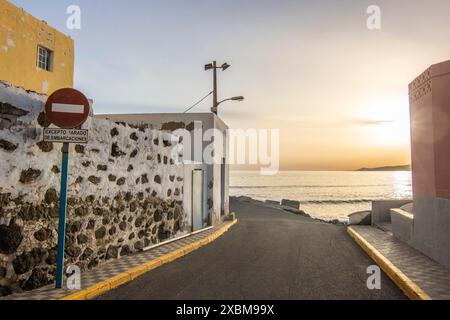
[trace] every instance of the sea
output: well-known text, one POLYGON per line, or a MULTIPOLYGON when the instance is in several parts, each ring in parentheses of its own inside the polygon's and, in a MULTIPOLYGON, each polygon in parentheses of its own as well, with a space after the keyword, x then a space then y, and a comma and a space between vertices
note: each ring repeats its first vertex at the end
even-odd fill
POLYGON ((281 199, 298 200, 301 204, 301 209, 315 218, 326 220, 332 220, 336 219, 345 222, 349 214, 357 211, 370 210, 372 200, 407 199, 412 199, 412 183, 411 172, 402 171, 382 172, 355 172, 351 171, 341 172, 330 172, 283 171, 273 176, 266 176, 260 175, 259 171, 231 171, 230 176, 230 196, 245 196, 264 201, 269 200, 281 201, 281 199))

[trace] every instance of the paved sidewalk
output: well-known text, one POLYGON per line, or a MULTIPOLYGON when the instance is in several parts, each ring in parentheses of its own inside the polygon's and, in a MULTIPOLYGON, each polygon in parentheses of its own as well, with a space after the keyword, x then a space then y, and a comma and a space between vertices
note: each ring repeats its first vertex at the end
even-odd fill
MULTIPOLYGON (((203 240, 203 241, 216 234, 231 224, 231 222, 225 222, 225 223, 200 233, 195 234, 190 236, 167 244, 145 252, 141 252, 119 259, 107 262, 92 270, 82 273, 82 277, 81 281, 82 287, 82 291, 101 282, 117 276, 132 269, 160 258, 203 240)), ((0 298, 0 300, 52 300, 64 298, 78 292, 65 289, 55 289, 53 284, 45 287, 31 291, 0 298)))
POLYGON ((384 258, 386 263, 383 269, 388 268, 393 270, 384 270, 390 277, 398 278, 393 281, 401 281, 406 288, 401 288, 406 291, 415 291, 411 294, 416 294, 417 298, 439 300, 450 300, 450 270, 439 264, 413 248, 396 239, 389 233, 381 230, 375 227, 367 226, 353 226, 349 228, 349 232, 352 236, 375 260, 384 258))

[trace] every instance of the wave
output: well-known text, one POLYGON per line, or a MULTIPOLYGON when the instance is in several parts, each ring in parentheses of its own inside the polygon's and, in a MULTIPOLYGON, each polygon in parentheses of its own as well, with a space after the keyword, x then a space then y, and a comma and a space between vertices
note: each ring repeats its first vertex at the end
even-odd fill
MULTIPOLYGON (((394 185, 390 184, 378 184, 374 185, 293 185, 271 186, 267 186, 269 185, 263 186, 230 186, 231 189, 257 189, 286 188, 291 188, 289 189, 296 188, 337 188, 358 187, 391 187, 394 185)), ((399 186, 413 186, 410 184, 404 184, 402 185, 396 185, 399 186)))
POLYGON ((311 204, 355 204, 370 203, 373 201, 375 201, 375 199, 346 199, 342 200, 314 200, 300 201, 300 204, 306 204, 304 205, 311 204))

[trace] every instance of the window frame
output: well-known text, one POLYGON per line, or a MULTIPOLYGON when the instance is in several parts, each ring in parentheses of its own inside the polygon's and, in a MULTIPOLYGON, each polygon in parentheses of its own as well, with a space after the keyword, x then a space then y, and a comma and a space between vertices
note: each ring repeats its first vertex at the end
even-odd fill
POLYGON ((43 70, 50 72, 52 72, 53 66, 53 51, 41 45, 37 45, 37 56, 36 61, 37 67, 43 70))

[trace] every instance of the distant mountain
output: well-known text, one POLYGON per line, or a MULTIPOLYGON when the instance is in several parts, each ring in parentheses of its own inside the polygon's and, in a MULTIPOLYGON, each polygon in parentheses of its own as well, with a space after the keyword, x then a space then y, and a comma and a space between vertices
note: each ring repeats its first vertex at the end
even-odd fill
POLYGON ((390 166, 374 168, 362 168, 355 171, 411 171, 411 165, 400 165, 396 166, 390 166))

